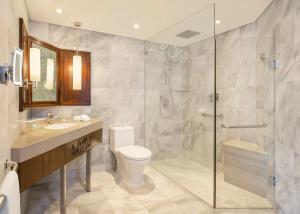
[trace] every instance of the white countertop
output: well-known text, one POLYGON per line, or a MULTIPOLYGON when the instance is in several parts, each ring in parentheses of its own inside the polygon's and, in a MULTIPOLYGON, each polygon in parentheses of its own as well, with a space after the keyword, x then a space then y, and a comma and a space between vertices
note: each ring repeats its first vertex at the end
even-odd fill
POLYGON ((92 119, 91 121, 78 123, 76 126, 69 128, 57 130, 50 130, 43 127, 32 129, 22 134, 16 141, 13 145, 11 149, 11 159, 16 162, 20 163, 44 153, 49 151, 64 144, 68 143, 81 137, 101 129, 102 127, 102 122, 98 119, 92 119))

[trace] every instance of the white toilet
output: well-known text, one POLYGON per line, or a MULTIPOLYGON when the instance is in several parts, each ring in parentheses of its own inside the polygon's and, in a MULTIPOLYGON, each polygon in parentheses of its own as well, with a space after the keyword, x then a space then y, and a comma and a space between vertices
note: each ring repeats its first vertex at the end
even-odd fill
POLYGON ((127 126, 121 127, 114 127, 110 128, 110 150, 115 154, 117 161, 117 173, 124 183, 132 187, 136 187, 140 186, 144 184, 143 171, 145 166, 150 162, 151 158, 151 151, 146 148, 141 146, 135 145, 134 129, 133 127, 127 126))

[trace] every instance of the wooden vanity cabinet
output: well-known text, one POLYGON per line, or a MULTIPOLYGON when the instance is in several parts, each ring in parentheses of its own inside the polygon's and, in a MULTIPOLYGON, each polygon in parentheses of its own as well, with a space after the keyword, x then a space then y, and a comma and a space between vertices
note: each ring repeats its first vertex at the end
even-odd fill
POLYGON ((22 192, 48 175, 49 175, 66 164, 77 158, 85 153, 90 150, 98 144, 102 142, 102 129, 95 132, 91 133, 73 141, 53 149, 47 152, 32 158, 23 162, 19 163, 18 174, 19 174, 20 190, 22 192))
POLYGON ((18 171, 20 188, 20 192, 22 192, 28 188, 33 184, 37 182, 43 178, 43 154, 38 156, 21 163, 19 163, 18 171))

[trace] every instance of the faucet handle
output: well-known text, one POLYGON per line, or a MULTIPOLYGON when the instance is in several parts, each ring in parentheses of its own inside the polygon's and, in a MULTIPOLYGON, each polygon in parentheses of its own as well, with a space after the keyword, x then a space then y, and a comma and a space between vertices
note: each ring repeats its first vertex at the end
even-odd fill
POLYGON ((53 116, 54 113, 52 112, 47 112, 47 116, 48 118, 53 116))

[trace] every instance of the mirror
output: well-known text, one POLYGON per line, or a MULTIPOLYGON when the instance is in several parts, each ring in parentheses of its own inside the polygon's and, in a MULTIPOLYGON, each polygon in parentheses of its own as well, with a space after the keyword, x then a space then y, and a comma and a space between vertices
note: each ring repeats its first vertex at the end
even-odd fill
POLYGON ((35 102, 56 101, 57 101, 57 95, 56 97, 57 92, 56 88, 57 84, 56 85, 57 75, 57 56, 56 52, 50 49, 34 44, 32 44, 32 48, 36 48, 40 50, 40 81, 35 85, 37 86, 32 88, 32 101, 35 102))
POLYGON ((31 84, 31 104, 42 105, 47 105, 52 104, 54 105, 59 103, 58 71, 58 49, 55 47, 31 37, 30 38, 30 72, 29 77, 31 84))
POLYGON ((22 86, 23 84, 23 76, 22 72, 23 58, 23 51, 20 49, 15 49, 13 56, 13 82, 15 86, 22 86))

